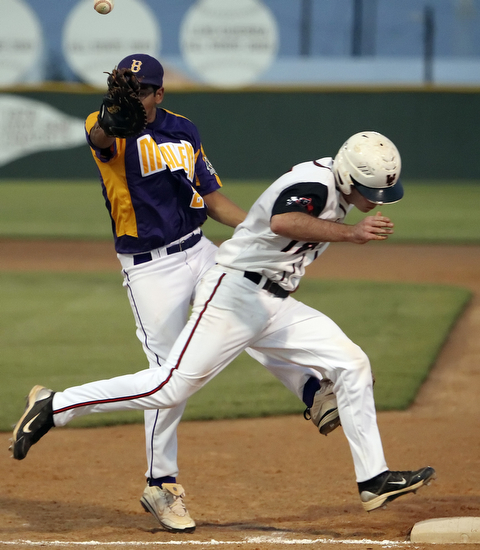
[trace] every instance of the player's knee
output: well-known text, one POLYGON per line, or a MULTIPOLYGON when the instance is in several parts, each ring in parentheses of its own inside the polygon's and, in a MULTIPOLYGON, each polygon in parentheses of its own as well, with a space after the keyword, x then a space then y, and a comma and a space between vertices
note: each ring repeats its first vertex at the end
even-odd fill
POLYGON ((165 408, 173 408, 181 404, 186 399, 182 399, 180 395, 175 395, 171 393, 163 393, 162 398, 163 404, 165 408))
POLYGON ((355 374, 358 379, 366 383, 370 382, 371 378, 371 367, 369 359, 365 352, 358 346, 355 345, 352 351, 351 362, 350 360, 351 369, 355 374))
POLYGON ((164 408, 173 408, 185 402, 195 391, 189 384, 186 384, 182 381, 172 379, 169 383, 164 386, 160 391, 161 395, 161 401, 164 408))

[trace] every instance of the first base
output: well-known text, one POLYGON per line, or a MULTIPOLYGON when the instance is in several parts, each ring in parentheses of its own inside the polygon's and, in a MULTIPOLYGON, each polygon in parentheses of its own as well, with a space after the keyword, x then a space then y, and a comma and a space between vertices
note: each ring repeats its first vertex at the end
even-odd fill
POLYGON ((439 518, 422 521, 415 524, 411 531, 410 536, 411 542, 418 543, 424 542, 429 543, 480 543, 480 517, 453 517, 449 518, 439 518))

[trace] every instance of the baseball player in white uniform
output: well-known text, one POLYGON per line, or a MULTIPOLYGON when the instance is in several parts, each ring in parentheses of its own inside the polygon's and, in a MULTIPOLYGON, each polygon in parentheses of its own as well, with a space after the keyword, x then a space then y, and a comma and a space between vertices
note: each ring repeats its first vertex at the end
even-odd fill
POLYGON ((361 501, 365 510, 371 511, 404 494, 415 491, 435 478, 434 468, 426 467, 413 471, 389 471, 385 458, 376 419, 371 368, 367 355, 327 316, 294 299, 291 294, 297 288, 306 266, 318 257, 330 243, 342 241, 363 244, 372 240, 385 240, 393 231, 393 222, 378 212, 353 225, 343 223, 346 213, 354 206, 368 214, 376 205, 396 202, 403 197, 403 189, 399 180, 401 161, 398 150, 388 138, 375 132, 361 132, 348 139, 333 159, 328 157, 300 164, 274 182, 253 205, 244 222, 238 226, 232 238, 221 245, 216 256, 217 264, 206 273, 199 286, 191 316, 162 367, 67 389, 56 393, 39 385, 31 390, 26 409, 14 430, 12 447, 15 454, 26 455, 29 448, 53 426, 63 426, 75 417, 90 413, 132 409, 154 410, 177 406, 203 386, 248 347, 276 360, 290 364, 299 370, 313 368, 332 382, 342 426, 350 447, 361 501))

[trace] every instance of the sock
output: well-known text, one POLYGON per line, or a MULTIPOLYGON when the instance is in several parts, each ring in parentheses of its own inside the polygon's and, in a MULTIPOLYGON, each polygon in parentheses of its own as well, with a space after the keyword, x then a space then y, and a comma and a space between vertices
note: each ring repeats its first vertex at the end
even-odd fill
POLYGON ((157 486, 161 488, 164 482, 165 483, 176 483, 176 477, 168 476, 163 476, 165 477, 157 478, 154 479, 150 478, 148 480, 148 485, 151 486, 157 486))
POLYGON ((306 406, 310 408, 313 404, 315 394, 320 388, 320 380, 314 377, 310 377, 307 381, 304 386, 302 399, 306 406))

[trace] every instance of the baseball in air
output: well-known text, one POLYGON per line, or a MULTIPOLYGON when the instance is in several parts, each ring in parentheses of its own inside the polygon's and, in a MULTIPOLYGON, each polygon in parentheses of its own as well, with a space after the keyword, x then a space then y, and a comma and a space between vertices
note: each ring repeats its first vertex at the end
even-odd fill
POLYGON ((94 9, 100 14, 106 15, 112 11, 114 6, 114 1, 112 0, 96 0, 94 4, 94 9))

